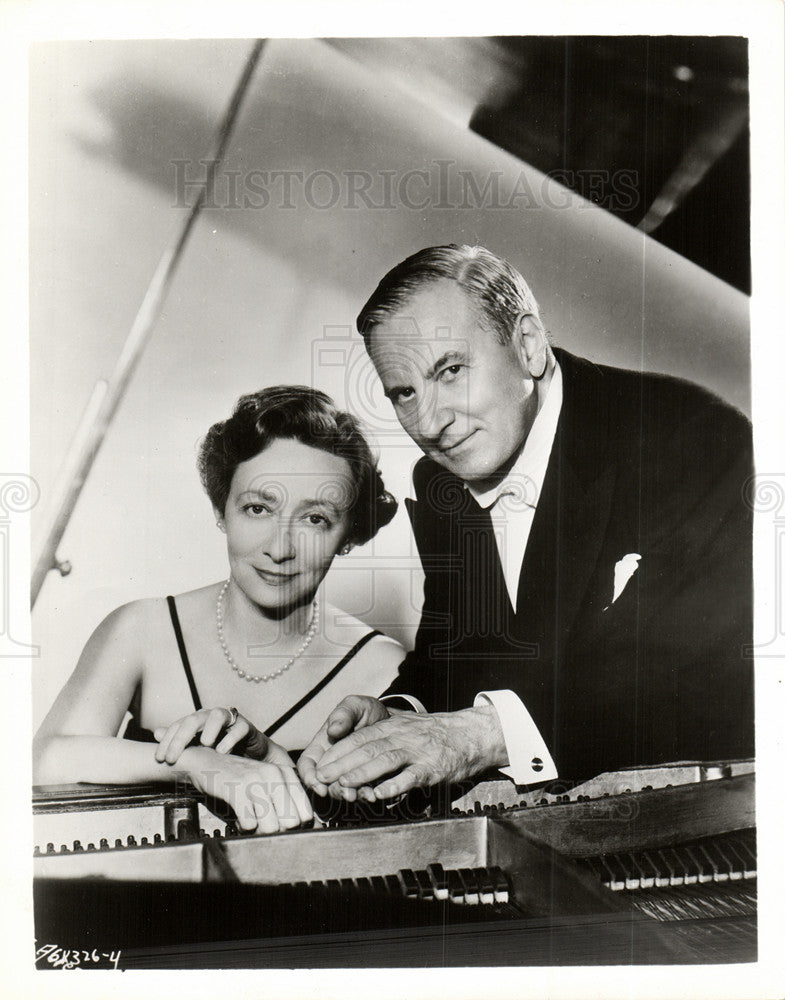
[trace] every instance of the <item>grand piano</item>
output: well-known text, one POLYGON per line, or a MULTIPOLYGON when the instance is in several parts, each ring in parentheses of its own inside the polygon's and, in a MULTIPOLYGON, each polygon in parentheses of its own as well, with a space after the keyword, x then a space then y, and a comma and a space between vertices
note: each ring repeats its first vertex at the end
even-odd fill
POLYGON ((754 762, 681 763, 609 772, 569 789, 564 785, 524 794, 508 781, 489 780, 447 794, 409 797, 393 807, 346 807, 319 800, 314 827, 270 836, 240 835, 231 816, 190 788, 73 786, 41 787, 34 790, 35 918, 39 968, 109 959, 119 968, 207 968, 647 964, 753 962, 757 957, 754 762))

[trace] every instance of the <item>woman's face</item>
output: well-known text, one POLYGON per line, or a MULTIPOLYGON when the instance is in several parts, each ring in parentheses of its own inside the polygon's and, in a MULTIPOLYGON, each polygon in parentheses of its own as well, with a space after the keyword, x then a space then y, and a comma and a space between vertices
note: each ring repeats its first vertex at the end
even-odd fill
POLYGON ((275 440, 256 456, 238 465, 233 476, 223 519, 225 526, 231 575, 250 600, 262 607, 278 609, 301 604, 310 599, 348 536, 355 487, 347 460, 295 440, 283 438, 275 440))

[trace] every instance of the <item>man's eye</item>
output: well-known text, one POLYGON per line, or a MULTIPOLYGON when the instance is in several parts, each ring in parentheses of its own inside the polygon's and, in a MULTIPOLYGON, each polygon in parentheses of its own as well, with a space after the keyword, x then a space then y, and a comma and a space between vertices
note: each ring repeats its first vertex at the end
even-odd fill
POLYGON ((410 387, 403 388, 394 390, 390 393, 389 398, 394 406, 399 405, 413 399, 414 395, 414 389, 410 387))
POLYGON ((446 367, 440 372, 440 378, 444 381, 449 381, 457 376, 465 366, 461 363, 457 363, 446 367))

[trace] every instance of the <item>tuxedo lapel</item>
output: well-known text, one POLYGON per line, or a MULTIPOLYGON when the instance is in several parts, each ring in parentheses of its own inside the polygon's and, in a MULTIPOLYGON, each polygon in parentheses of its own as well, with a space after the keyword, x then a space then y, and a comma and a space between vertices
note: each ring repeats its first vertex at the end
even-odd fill
POLYGON ((607 528, 616 475, 616 462, 608 447, 608 387, 602 371, 590 363, 557 349, 557 357, 562 368, 564 391, 562 409, 547 471, 527 547, 519 583, 516 622, 520 634, 540 645, 540 661, 557 655, 559 645, 569 632, 597 562, 607 528))

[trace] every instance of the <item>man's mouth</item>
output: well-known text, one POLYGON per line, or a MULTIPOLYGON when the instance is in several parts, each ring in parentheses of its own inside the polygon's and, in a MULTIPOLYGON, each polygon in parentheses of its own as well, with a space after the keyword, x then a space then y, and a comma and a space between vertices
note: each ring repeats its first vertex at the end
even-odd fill
POLYGON ((438 447, 438 451, 446 456, 450 456, 456 453, 465 443, 471 439, 476 432, 472 431, 467 435, 460 439, 454 442, 441 444, 438 447))

